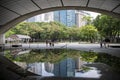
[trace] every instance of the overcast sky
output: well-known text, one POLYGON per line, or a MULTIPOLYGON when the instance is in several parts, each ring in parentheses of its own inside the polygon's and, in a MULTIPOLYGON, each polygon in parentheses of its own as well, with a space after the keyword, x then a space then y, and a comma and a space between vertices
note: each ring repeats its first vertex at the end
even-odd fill
POLYGON ((100 13, 92 12, 88 11, 84 11, 90 14, 94 19, 99 15, 100 15, 100 13))

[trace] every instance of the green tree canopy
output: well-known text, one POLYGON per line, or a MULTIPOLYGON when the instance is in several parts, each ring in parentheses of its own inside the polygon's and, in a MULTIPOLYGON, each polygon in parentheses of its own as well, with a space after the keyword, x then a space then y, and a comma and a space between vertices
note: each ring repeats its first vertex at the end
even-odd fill
POLYGON ((109 38, 113 39, 117 36, 120 36, 120 19, 117 19, 110 16, 104 15, 101 15, 97 16, 97 17, 94 21, 93 23, 96 27, 101 35, 101 36, 105 37, 109 37, 109 38))
POLYGON ((81 33, 82 38, 87 40, 88 41, 92 42, 97 39, 98 35, 98 30, 94 27, 96 26, 90 25, 86 25, 88 26, 81 27, 80 33, 81 33))
POLYGON ((58 22, 48 22, 50 23, 46 22, 23 22, 17 25, 6 33, 6 35, 7 37, 13 34, 19 34, 28 35, 37 40, 38 41, 45 41, 47 39, 53 39, 61 41, 62 40, 75 40, 73 41, 84 40, 91 41, 91 42, 97 38, 97 34, 98 34, 97 30, 94 26, 90 25, 87 25, 83 27, 68 27, 58 22))

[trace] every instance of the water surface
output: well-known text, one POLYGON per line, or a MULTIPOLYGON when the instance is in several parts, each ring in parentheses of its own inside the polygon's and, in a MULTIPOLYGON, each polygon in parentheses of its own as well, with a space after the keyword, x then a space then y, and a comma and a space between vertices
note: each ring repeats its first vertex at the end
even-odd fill
POLYGON ((103 53, 87 52, 74 50, 68 49, 55 49, 31 50, 26 50, 18 49, 16 50, 6 50, 5 52, 5 56, 11 60, 15 63, 20 66, 26 70, 27 70, 42 76, 49 76, 66 77, 74 77, 91 78, 103 78, 107 79, 112 80, 110 75, 114 76, 115 79, 120 78, 118 77, 120 70, 120 58, 103 53))

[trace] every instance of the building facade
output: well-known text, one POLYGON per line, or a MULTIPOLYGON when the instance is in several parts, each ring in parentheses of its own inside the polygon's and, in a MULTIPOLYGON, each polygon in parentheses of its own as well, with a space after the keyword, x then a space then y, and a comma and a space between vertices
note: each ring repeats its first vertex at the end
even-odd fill
POLYGON ((53 12, 49 12, 47 13, 41 14, 30 18, 25 21, 27 22, 49 22, 54 20, 53 17, 53 12))
POLYGON ((59 62, 59 63, 54 64, 54 68, 53 72, 55 76, 66 77, 74 77, 75 75, 75 62, 72 58, 68 58, 64 60, 59 62), (69 67, 68 68, 68 66, 69 66, 69 67))
POLYGON ((75 24, 75 18, 76 20, 75 14, 75 10, 61 10, 59 11, 54 11, 54 21, 57 21, 65 25, 71 27, 69 26, 74 26, 75 24))
POLYGON ((86 12, 79 10, 60 10, 58 11, 50 12, 38 15, 33 17, 26 20, 26 22, 45 22, 56 21, 61 23, 69 27, 74 26, 80 27, 86 25, 87 23, 83 18, 84 16, 88 16, 89 14, 86 12))

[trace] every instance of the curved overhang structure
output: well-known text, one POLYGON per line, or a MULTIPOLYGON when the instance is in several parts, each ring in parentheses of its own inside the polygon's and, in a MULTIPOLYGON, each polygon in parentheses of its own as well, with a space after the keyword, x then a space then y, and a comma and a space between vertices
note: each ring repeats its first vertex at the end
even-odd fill
POLYGON ((0 17, 0 34, 4 33, 9 30, 9 29, 17 24, 22 21, 36 15, 47 12, 58 10, 72 9, 75 10, 84 10, 96 12, 105 14, 110 15, 117 18, 120 18, 120 0, 0 0, 0 12, 1 10, 0 17))

